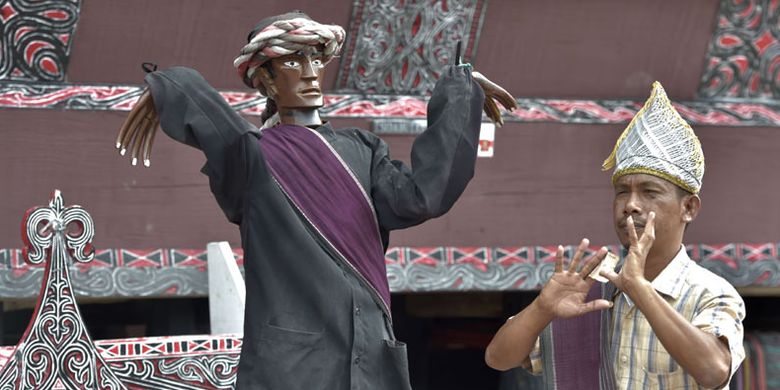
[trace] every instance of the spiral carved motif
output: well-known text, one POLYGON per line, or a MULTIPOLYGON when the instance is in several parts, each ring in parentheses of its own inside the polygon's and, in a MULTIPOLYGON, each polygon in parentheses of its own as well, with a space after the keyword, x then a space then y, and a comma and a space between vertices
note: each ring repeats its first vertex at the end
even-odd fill
POLYGON ((99 355, 83 322, 77 306, 68 272, 69 258, 84 263, 95 257, 91 242, 94 235, 93 223, 88 213, 78 206, 64 207, 60 191, 55 191, 48 207, 40 207, 29 210, 25 217, 22 231, 24 244, 23 255, 31 265, 45 262, 43 288, 30 324, 8 363, 0 374, 0 389, 50 389, 59 383, 67 389, 99 388, 118 389, 125 388, 99 355))
POLYGON ((721 0, 717 23, 706 60, 707 66, 702 77, 699 93, 700 98, 716 99, 723 98, 780 98, 780 12, 780 3, 773 0, 721 0))
POLYGON ((454 63, 456 43, 462 40, 465 50, 464 57, 468 60, 475 51, 480 26, 487 2, 480 0, 459 0, 415 2, 400 2, 396 0, 356 0, 353 4, 352 23, 360 23, 350 27, 347 46, 339 78, 339 87, 366 93, 419 94, 431 92, 436 81, 447 65, 454 63))
POLYGON ((64 80, 73 34, 77 24, 81 0, 36 1, 32 0, 0 0, 0 80, 53 81, 60 81, 64 80))

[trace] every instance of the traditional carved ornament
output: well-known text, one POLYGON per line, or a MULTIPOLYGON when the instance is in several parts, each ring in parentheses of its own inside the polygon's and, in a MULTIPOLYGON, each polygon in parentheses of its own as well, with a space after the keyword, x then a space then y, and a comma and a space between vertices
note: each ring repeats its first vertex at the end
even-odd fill
POLYGON ((37 81, 60 81, 64 80, 72 39, 78 20, 81 0, 52 0, 46 1, 24 0, 0 0, 0 80, 37 81))
POLYGON ((706 68, 703 74, 699 94, 699 98, 712 99, 736 98, 741 99, 780 99, 780 23, 780 3, 776 0, 721 0, 717 21, 706 59, 706 68))
POLYGON ((421 1, 373 0, 354 0, 348 34, 338 79, 338 88, 369 93, 392 94, 424 94, 432 91, 436 81, 447 65, 453 63, 457 41, 461 41, 464 47, 463 60, 468 62, 475 52, 487 4, 486 0, 443 0, 421 1))
POLYGON ((242 339, 231 335, 209 336, 193 336, 112 340, 93 343, 79 312, 69 275, 69 263, 73 261, 84 263, 90 262, 96 255, 91 243, 94 233, 93 222, 88 213, 79 206, 64 207, 60 191, 55 191, 48 206, 32 208, 26 213, 22 227, 24 246, 21 254, 31 266, 44 265, 43 282, 33 316, 22 338, 14 348, 0 348, 0 389, 230 389, 234 385, 242 339))
POLYGON ((88 213, 78 206, 64 207, 60 191, 55 191, 48 207, 38 207, 28 210, 23 221, 23 257, 32 265, 46 262, 43 285, 33 317, 10 359, 0 374, 0 389, 48 389, 58 387, 73 389, 89 388, 118 389, 125 388, 98 353, 81 318, 70 284, 68 265, 70 259, 84 263, 91 261, 95 253, 91 243, 94 233, 93 222, 88 213))
MULTIPOLYGON (((556 246, 523 246, 519 247, 390 247, 386 254, 386 266, 391 292, 415 292, 536 290, 543 286, 552 271, 556 246)), ((204 297, 208 295, 207 254, 206 249, 186 249, 159 248, 155 249, 98 249, 92 262, 71 267, 72 289, 78 296, 138 298, 163 297, 204 297)), ((763 288, 780 286, 780 242, 762 243, 687 244, 686 248, 690 257, 704 267, 723 277, 737 287, 763 288)), ((40 266, 32 266, 22 262, 22 251, 18 249, 0 249, 0 298, 27 298, 37 296, 44 271, 40 266)), ((243 263, 243 250, 234 247, 233 253, 240 267, 243 263)), ((567 253, 572 255, 577 246, 565 246, 567 253)), ((610 245, 611 252, 620 253, 622 248, 610 245)), ((589 249, 596 252, 598 246, 589 249)))
MULTIPOLYGON (((28 83, 9 83, 0 84, 0 109, 5 108, 129 111, 143 91, 143 87, 132 85, 88 85, 28 83)), ((505 122, 538 122, 592 124, 627 124, 642 106, 642 102, 626 100, 587 100, 519 98, 517 110, 503 112, 505 122)), ((427 98, 423 96, 400 95, 327 94, 320 115, 326 118, 364 118, 368 119, 387 118, 422 119, 426 118, 427 98)), ((739 126, 765 126, 780 127, 780 104, 774 101, 750 102, 694 101, 673 103, 678 112, 692 125, 739 126)), ((232 91, 219 91, 223 98, 236 110, 245 115, 260 116, 265 106, 265 98, 256 93, 232 91)))

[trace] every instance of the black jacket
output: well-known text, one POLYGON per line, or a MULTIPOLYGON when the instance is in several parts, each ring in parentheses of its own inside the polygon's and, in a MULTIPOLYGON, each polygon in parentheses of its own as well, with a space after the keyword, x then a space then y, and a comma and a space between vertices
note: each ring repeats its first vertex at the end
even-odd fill
MULTIPOLYGON (((196 71, 184 67, 147 74, 146 80, 150 87, 163 130, 174 139, 200 149, 205 153, 211 190, 229 220, 239 225, 244 253, 245 280, 247 293, 243 344, 237 383, 237 388, 286 390, 303 389, 378 389, 397 390, 410 388, 405 345, 393 336, 390 316, 377 301, 376 297, 296 212, 272 178, 257 142, 262 135, 254 126, 238 115, 196 71)), ((438 83, 428 106, 428 129, 414 141, 411 168, 389 158, 387 145, 374 134, 358 129, 333 130, 328 123, 316 129, 346 162, 373 200, 385 248, 390 230, 412 226, 447 212, 464 190, 474 171, 484 94, 467 71, 453 67, 447 70, 438 83)))

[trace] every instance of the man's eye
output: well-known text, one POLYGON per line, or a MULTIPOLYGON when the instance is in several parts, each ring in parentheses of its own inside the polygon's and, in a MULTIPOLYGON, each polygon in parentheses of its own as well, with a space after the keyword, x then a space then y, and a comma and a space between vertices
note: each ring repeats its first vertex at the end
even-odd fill
POLYGON ((287 61, 283 63, 287 67, 295 68, 300 66, 299 62, 297 61, 287 61))

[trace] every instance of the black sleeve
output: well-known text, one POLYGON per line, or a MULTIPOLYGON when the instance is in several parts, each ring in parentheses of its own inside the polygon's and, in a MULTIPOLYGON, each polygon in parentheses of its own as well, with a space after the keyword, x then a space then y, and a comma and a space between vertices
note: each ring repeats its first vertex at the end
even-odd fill
POLYGON ((470 70, 450 67, 438 81, 428 105, 428 128, 414 140, 411 155, 411 168, 389 158, 387 145, 374 135, 367 135, 373 151, 371 192, 380 225, 385 230, 399 229, 418 224, 447 212, 465 189, 474 173, 482 111, 485 96, 480 86, 472 80, 470 70))
POLYGON ((177 67, 166 70, 153 72, 147 75, 145 79, 150 88, 162 130, 173 139, 204 151, 207 163, 203 170, 209 177, 211 189, 217 201, 231 222, 240 223, 244 189, 246 185, 246 179, 244 163, 248 146, 246 140, 239 142, 246 133, 258 134, 256 128, 234 111, 215 89, 211 87, 197 71, 187 68, 177 67))

